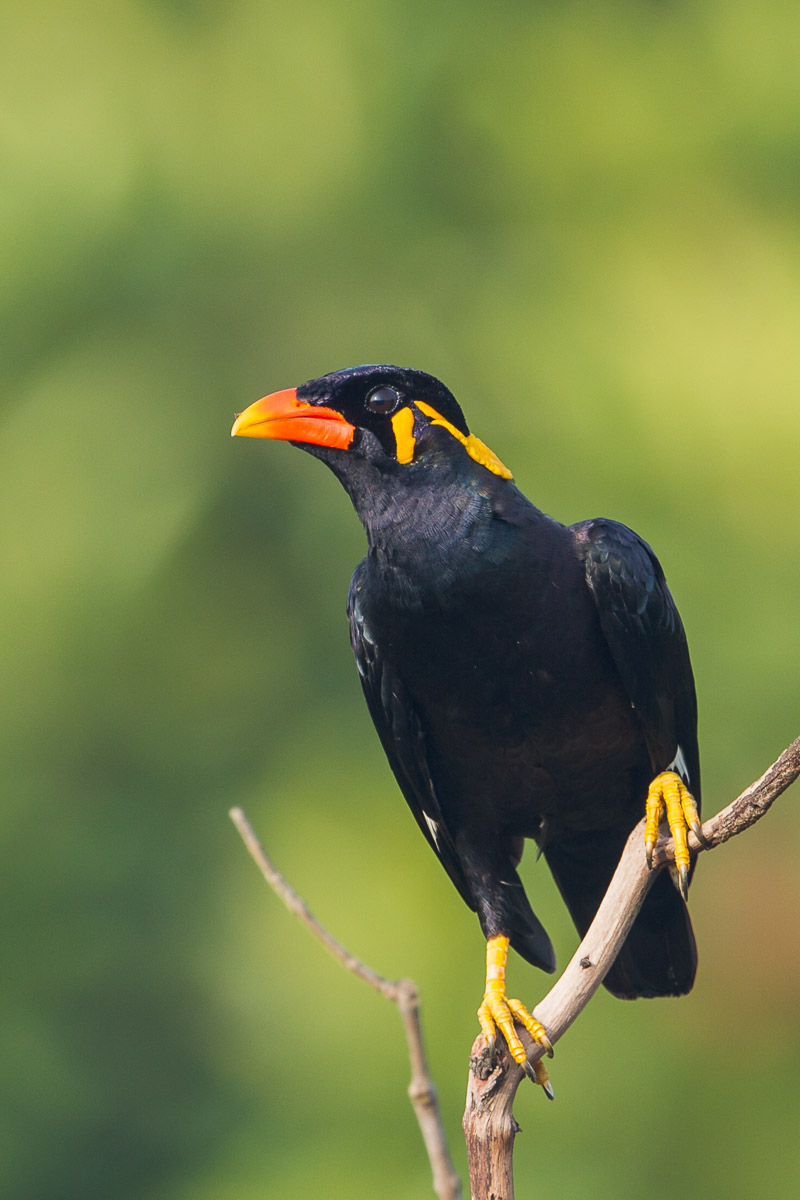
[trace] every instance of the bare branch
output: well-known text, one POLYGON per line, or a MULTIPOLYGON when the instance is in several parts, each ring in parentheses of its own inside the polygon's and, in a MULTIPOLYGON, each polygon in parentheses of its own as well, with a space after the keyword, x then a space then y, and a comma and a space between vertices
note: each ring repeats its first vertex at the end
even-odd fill
MULTIPOLYGON (((731 804, 704 823, 702 829, 706 846, 701 845, 692 833, 688 836, 690 848, 695 851, 714 848, 750 827, 766 813, 774 801, 800 774, 800 737, 798 737, 778 758, 759 779, 743 791, 731 804)), ((664 844, 654 861, 667 861, 671 856, 672 844, 670 840, 664 844)))
MULTIPOLYGON (((523 1070, 511 1057, 504 1039, 499 1037, 493 1057, 482 1034, 474 1044, 470 1064, 466 1106, 462 1123, 467 1149, 471 1200, 514 1200, 513 1153, 514 1140, 519 1128, 513 1115, 512 1108, 517 1088, 525 1076, 523 1070)), ((523 1040, 528 1051, 532 1044, 525 1030, 523 1040)))
MULTIPOLYGON (((229 815, 266 880, 283 902, 344 966, 398 1006, 406 1033, 412 1076, 408 1090, 428 1153, 438 1200, 461 1200, 461 1186, 447 1148, 434 1087, 426 1063, 420 1025, 418 994, 411 980, 388 981, 355 957, 317 921, 307 905, 269 859, 242 810, 236 807, 229 815)), ((672 840, 664 840, 656 847, 651 870, 644 857, 643 821, 632 831, 612 881, 589 931, 559 980, 533 1012, 546 1027, 553 1044, 564 1034, 589 1001, 612 964, 659 870, 672 858, 672 840)), ((490 1059, 482 1036, 474 1044, 464 1122, 473 1200, 491 1196, 513 1200, 513 1142, 518 1129, 512 1113, 513 1100, 524 1073, 510 1057, 500 1039, 494 1063, 490 1059)), ((800 741, 799 737, 753 785, 703 825, 703 845, 690 833, 689 844, 694 853, 712 849, 751 826, 764 815, 777 797, 800 775, 800 741)), ((543 1054, 522 1029, 518 1030, 534 1063, 543 1054)))
POLYGON ((391 981, 378 974, 348 951, 315 917, 304 900, 291 886, 266 853, 242 809, 235 807, 229 814, 248 850, 269 885, 292 914, 296 916, 344 967, 363 980, 396 1005, 403 1021, 412 1073, 408 1094, 415 1112, 428 1155, 433 1177, 433 1189, 439 1200, 462 1200, 461 1182, 451 1159, 441 1118, 436 1091, 427 1064, 422 1035, 418 992, 412 981, 406 979, 391 981))
MULTIPOLYGON (((551 1042, 555 1043, 579 1016, 609 970, 658 872, 672 857, 672 840, 665 840, 657 845, 651 870, 647 865, 644 848, 644 819, 630 835, 614 877, 591 926, 561 977, 532 1012, 546 1026, 551 1042)), ((493 1072, 486 1069, 486 1043, 480 1035, 473 1046, 464 1123, 468 1152, 473 1200, 480 1200, 493 1194, 506 1200, 514 1200, 511 1157, 516 1126, 511 1112, 514 1096, 524 1073, 505 1052, 498 1054, 493 1072)), ((776 798, 800 775, 800 736, 787 748, 761 778, 746 789, 730 805, 703 824, 704 846, 690 833, 688 842, 693 852, 712 849, 753 825, 767 812, 776 798)), ((517 1027, 533 1063, 543 1056, 543 1047, 531 1042, 525 1030, 517 1027)))

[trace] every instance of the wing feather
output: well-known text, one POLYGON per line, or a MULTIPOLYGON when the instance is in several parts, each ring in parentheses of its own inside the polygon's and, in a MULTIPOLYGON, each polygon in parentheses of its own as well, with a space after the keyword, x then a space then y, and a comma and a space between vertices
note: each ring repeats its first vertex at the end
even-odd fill
POLYGON ((659 562, 649 545, 627 526, 604 518, 577 523, 571 528, 585 571, 585 579, 596 604, 602 631, 631 704, 640 718, 654 773, 683 768, 695 799, 700 801, 700 769, 697 736, 697 704, 693 674, 683 625, 659 562))
POLYGON ((474 910, 475 904, 458 854, 441 811, 427 757, 425 735, 417 710, 397 670, 382 652, 372 636, 360 602, 360 580, 363 564, 354 573, 348 597, 348 614, 351 642, 368 708, 389 763, 402 792, 420 828, 467 905, 474 910))

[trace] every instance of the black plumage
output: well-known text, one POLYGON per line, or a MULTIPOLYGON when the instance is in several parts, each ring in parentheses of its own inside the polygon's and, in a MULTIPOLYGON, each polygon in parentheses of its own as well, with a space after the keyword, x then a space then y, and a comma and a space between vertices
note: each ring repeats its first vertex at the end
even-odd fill
MULTIPOLYGON (((368 553, 353 575, 348 604, 352 644, 367 704, 392 769, 416 820, 466 903, 477 912, 486 939, 505 934, 522 957, 549 972, 556 968, 551 941, 532 910, 516 871, 526 837, 539 843, 579 932, 585 933, 610 880, 629 832, 642 816, 650 780, 670 768, 680 774, 699 802, 700 784, 695 689, 684 630, 658 561, 649 546, 626 526, 601 518, 566 527, 542 513, 518 490, 505 468, 469 431, 459 406, 444 385, 427 374, 385 365, 340 371, 257 403, 241 416, 233 432, 289 439, 326 462, 347 490, 367 533, 368 553)), ((621 997, 681 994, 693 985, 697 953, 685 903, 664 873, 656 881, 605 984, 621 997)))

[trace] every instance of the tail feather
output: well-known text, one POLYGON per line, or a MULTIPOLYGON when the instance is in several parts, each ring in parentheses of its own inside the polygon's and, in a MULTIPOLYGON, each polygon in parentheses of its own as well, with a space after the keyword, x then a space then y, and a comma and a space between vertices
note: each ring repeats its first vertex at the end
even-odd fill
MULTIPOLYGON (((688 992, 693 985, 697 963, 696 945, 687 908, 665 872, 655 881, 612 967, 604 979, 604 986, 615 996, 626 999, 678 995, 688 992)), ((592 833, 546 846, 545 856, 580 935, 585 934, 607 889, 624 847, 626 836, 592 833)))
POLYGON ((542 924, 534 914, 518 875, 514 871, 511 880, 503 884, 503 894, 506 910, 510 915, 509 934, 512 948, 528 962, 548 973, 552 974, 556 968, 555 952, 550 939, 542 924))

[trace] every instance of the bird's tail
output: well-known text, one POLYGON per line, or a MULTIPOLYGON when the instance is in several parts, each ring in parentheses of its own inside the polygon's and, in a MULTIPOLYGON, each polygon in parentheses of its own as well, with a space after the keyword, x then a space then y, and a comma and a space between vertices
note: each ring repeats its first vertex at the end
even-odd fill
POLYGON ((551 974, 556 970, 555 953, 550 938, 541 923, 533 912, 521 882, 515 871, 510 873, 509 880, 502 885, 504 905, 508 916, 509 935, 512 948, 529 963, 551 974))
MULTIPOLYGON (((667 872, 662 872, 655 881, 612 967, 604 979, 604 986, 615 996, 626 999, 684 994, 690 990, 694 981, 697 963, 696 945, 686 905, 672 884, 667 872)), ((548 845, 544 852, 559 889, 581 936, 585 934, 607 889, 624 847, 625 837, 593 833, 548 845)))

